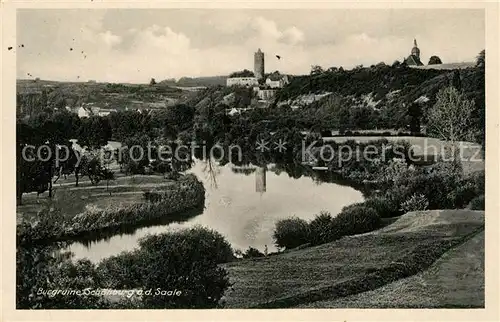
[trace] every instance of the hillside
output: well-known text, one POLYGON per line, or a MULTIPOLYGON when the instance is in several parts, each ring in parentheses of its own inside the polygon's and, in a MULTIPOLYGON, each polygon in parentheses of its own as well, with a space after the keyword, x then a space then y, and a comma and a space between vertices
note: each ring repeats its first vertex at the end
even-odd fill
POLYGON ((413 68, 402 66, 377 65, 367 68, 357 68, 350 70, 339 70, 327 71, 320 74, 294 77, 290 83, 277 94, 276 102, 290 102, 299 97, 312 94, 330 93, 336 96, 350 99, 354 102, 359 102, 369 96, 372 104, 381 107, 395 101, 410 103, 424 95, 432 101, 439 89, 447 85, 453 78, 454 71, 459 72, 465 94, 480 91, 484 92, 484 70, 470 67, 464 69, 459 67, 455 69, 423 68, 413 68), (482 74, 483 82, 479 80, 482 74))
POLYGON ((191 92, 161 84, 152 85, 146 84, 125 84, 82 82, 61 82, 42 80, 17 80, 16 88, 17 92, 17 107, 18 113, 22 108, 23 114, 30 114, 40 112, 44 106, 51 109, 55 108, 74 107, 79 106, 83 103, 94 103, 100 107, 113 108, 119 110, 141 108, 161 108, 175 103, 180 99, 184 99, 191 94, 191 92))
MULTIPOLYGON (((460 261, 468 253, 459 250, 453 254, 454 248, 484 230, 484 212, 464 210, 435 210, 420 212, 412 212, 402 216, 393 223, 381 230, 361 235, 346 237, 331 243, 261 258, 243 260, 226 264, 230 279, 234 284, 231 291, 227 294, 227 306, 231 308, 276 308, 295 307, 309 304, 315 307, 330 307, 334 301, 347 296, 370 291, 377 295, 381 287, 427 270, 445 253, 445 261, 460 261)), ((476 270, 470 281, 463 284, 465 288, 456 299, 454 305, 475 306, 480 307, 484 300, 481 284, 475 285, 484 272, 480 263, 484 261, 479 243, 470 247, 479 250, 476 257, 470 260, 474 262, 476 270), (468 301, 474 297, 474 302, 468 301)), ((446 275, 441 280, 437 277, 432 281, 439 288, 441 296, 453 297, 455 287, 447 279, 446 275)), ((387 292, 379 296, 384 297, 385 303, 393 302, 395 306, 407 307, 413 304, 397 302, 399 292, 387 292)), ((469 267, 466 263, 455 267, 454 273, 468 278, 469 267)), ((435 306, 445 305, 447 302, 436 302, 435 306)), ((363 302, 351 302, 360 304, 353 307, 362 307, 363 302)), ((418 289, 414 295, 418 298, 418 289)))
POLYGON ((226 80, 229 76, 207 76, 205 77, 183 77, 177 80, 173 79, 169 79, 161 81, 160 84, 163 84, 171 86, 188 87, 199 87, 222 86, 226 86, 226 80))

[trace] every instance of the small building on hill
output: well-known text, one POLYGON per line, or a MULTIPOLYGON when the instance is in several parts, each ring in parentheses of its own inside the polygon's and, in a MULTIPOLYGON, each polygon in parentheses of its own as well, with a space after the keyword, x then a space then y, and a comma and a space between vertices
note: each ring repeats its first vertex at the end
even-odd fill
POLYGON ((277 70, 268 76, 265 82, 266 85, 271 88, 283 88, 285 85, 289 83, 289 79, 287 75, 280 74, 277 70))
POLYGON ((409 66, 422 66, 425 65, 421 62, 420 57, 420 49, 418 48, 416 39, 414 39, 414 46, 411 51, 411 54, 406 58, 404 62, 409 66))
POLYGON ((258 81, 256 77, 231 77, 226 80, 226 84, 228 87, 235 86, 257 86, 259 85, 258 81))
POLYGON ((84 106, 80 106, 77 111, 78 117, 81 118, 89 117, 92 113, 92 112, 89 107, 84 106))

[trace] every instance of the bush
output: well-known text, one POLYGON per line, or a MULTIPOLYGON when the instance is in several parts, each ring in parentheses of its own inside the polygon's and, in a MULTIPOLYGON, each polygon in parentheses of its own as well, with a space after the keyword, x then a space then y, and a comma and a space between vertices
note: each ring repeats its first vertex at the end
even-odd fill
POLYGON ((420 174, 413 176, 402 178, 398 183, 392 187, 389 193, 399 205, 410 199, 413 195, 418 194, 424 195, 428 200, 429 204, 428 209, 448 209, 453 207, 453 200, 450 199, 450 194, 457 186, 457 180, 450 174, 436 172, 438 173, 424 174, 420 174))
POLYGON ((388 218, 398 216, 402 214, 398 206, 394 201, 389 198, 385 197, 381 197, 375 196, 377 197, 371 197, 361 204, 366 207, 374 209, 381 218, 388 218))
POLYGON ((265 255, 257 249, 252 247, 249 247, 243 255, 243 258, 251 258, 260 257, 264 257, 265 255))
POLYGON ((483 195, 476 197, 470 201, 469 208, 472 210, 485 210, 485 196, 483 195))
POLYGON ((426 210, 429 205, 429 203, 427 199, 424 195, 420 194, 414 194, 411 198, 401 204, 401 210, 404 214, 405 213, 413 211, 426 210))
POLYGON ((456 208, 464 208, 475 198, 485 194, 485 182, 484 171, 481 172, 475 173, 467 177, 460 179, 456 185, 456 187, 450 192, 449 197, 453 203, 456 208))
POLYGON ((308 243, 309 239, 309 225, 305 220, 295 217, 292 218, 284 219, 277 221, 275 229, 273 233, 273 237, 275 241, 275 245, 280 248, 285 247, 283 248, 289 249, 297 247, 303 244, 308 243))
POLYGON ((333 219, 330 213, 326 212, 322 212, 314 218, 309 224, 310 240, 311 245, 317 245, 333 241, 334 240, 340 238, 340 234, 335 230, 335 226, 333 224, 333 219))
POLYGON ((373 208, 369 208, 364 206, 355 206, 344 209, 334 220, 335 229, 340 232, 344 235, 352 235, 359 234, 371 231, 376 229, 380 227, 381 223, 381 218, 373 208))
POLYGON ((97 271, 104 287, 114 289, 131 289, 139 287, 141 279, 140 263, 137 252, 124 252, 118 255, 106 258, 101 261, 97 267, 97 271))
POLYGON ((217 232, 203 228, 194 228, 171 233, 166 233, 155 235, 150 235, 140 240, 140 248, 137 255, 141 268, 141 288, 157 290, 177 290, 182 292, 181 296, 143 296, 144 308, 216 308, 225 291, 230 285, 228 275, 224 268, 217 266, 227 254, 232 252, 228 242, 217 232))

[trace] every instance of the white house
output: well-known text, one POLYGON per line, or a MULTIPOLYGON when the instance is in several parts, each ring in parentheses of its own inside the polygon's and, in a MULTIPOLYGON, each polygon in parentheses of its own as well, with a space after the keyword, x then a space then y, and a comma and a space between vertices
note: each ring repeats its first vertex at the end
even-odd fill
POLYGON ((93 112, 89 109, 83 106, 82 106, 78 108, 77 113, 79 118, 89 117, 92 113, 93 112))
POLYGON ((231 77, 233 78, 229 78, 226 80, 226 84, 228 87, 233 86, 258 86, 258 81, 256 77, 231 77))
POLYGON ((266 85, 272 88, 282 88, 287 84, 289 83, 289 79, 287 75, 282 75, 278 73, 272 73, 274 74, 270 74, 268 78, 266 80, 266 85))
POLYGON ((98 116, 106 116, 113 112, 117 112, 117 110, 115 109, 99 109, 97 113, 98 116))

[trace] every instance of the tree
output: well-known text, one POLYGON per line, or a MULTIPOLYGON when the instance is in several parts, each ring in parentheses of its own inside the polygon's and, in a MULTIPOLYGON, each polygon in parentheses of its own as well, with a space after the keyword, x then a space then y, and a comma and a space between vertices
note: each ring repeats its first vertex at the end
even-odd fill
POLYGON ((311 65, 311 70, 310 75, 319 75, 323 73, 324 73, 324 71, 322 67, 318 65, 313 65, 312 67, 311 65))
POLYGON ((149 83, 151 86, 156 85, 156 82, 154 78, 151 78, 150 83, 149 83))
POLYGON ((484 68, 485 66, 485 50, 483 49, 478 55, 476 58, 476 67, 484 68))
POLYGON ((442 63, 441 59, 437 56, 431 56, 429 60, 428 65, 441 64, 442 64, 442 63))
POLYGON ((450 86, 439 91, 437 95, 437 100, 435 104, 429 111, 427 132, 432 135, 450 143, 450 147, 454 156, 454 162, 458 165, 457 155, 458 151, 456 144, 459 141, 466 141, 473 140, 475 135, 472 125, 472 114, 475 106, 474 101, 470 101, 466 99, 464 94, 459 92, 455 87, 450 86))
POLYGON ((94 265, 88 259, 71 261, 71 254, 62 253, 58 250, 68 245, 59 242, 50 246, 34 245, 27 247, 18 244, 16 251, 16 309, 80 309, 103 308, 110 306, 102 296, 90 294, 75 295, 57 294, 52 295, 39 293, 41 290, 45 291, 82 291, 87 288, 95 290, 100 288, 100 282, 94 265))
POLYGON ((146 290, 151 289, 155 292, 159 289, 164 291, 173 290, 181 291, 181 296, 144 296, 142 300, 145 308, 216 308, 225 291, 230 285, 226 269, 217 265, 231 260, 233 256, 231 247, 221 234, 205 228, 198 227, 181 231, 147 236, 139 242, 140 248, 135 254, 141 278, 135 286, 146 290))
POLYGON ((283 247, 287 249, 291 249, 307 243, 309 240, 310 233, 309 232, 309 227, 308 223, 304 220, 297 217, 292 218, 284 219, 278 221, 274 230, 273 235, 274 240, 277 247, 283 247))
POLYGON ((458 91, 462 91, 462 84, 459 70, 454 70, 453 75, 453 77, 450 86, 452 86, 458 90, 458 91))
POLYGON ((96 185, 102 180, 106 180, 108 181, 114 179, 113 175, 109 173, 110 171, 103 167, 101 160, 98 153, 94 151, 92 151, 81 157, 81 161, 80 170, 82 176, 88 176, 91 182, 91 184, 96 185))
POLYGON ((239 71, 231 73, 229 76, 229 78, 242 77, 255 77, 254 73, 253 72, 246 69, 242 70, 244 71, 239 71))
POLYGON ((86 146, 92 149, 98 149, 106 145, 111 138, 112 132, 109 120, 107 118, 96 116, 91 116, 91 117, 82 119, 81 129, 79 134, 78 141, 81 146, 86 146))
POLYGON ((410 118, 410 130, 412 134, 416 134, 420 133, 421 122, 422 110, 420 104, 414 102, 414 103, 409 104, 408 109, 408 114, 410 118))

